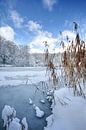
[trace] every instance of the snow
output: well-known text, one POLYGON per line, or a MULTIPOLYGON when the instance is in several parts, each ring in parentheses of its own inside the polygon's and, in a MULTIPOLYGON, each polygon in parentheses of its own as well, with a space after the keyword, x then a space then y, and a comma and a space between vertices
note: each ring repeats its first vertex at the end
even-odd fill
POLYGON ((45 67, 1 67, 0 70, 0 86, 8 86, 6 85, 14 86, 24 84, 30 84, 37 83, 41 81, 47 81, 48 79, 48 78, 46 75, 45 77, 46 71, 45 67))
MULTIPOLYGON (((44 128, 44 130, 85 130, 86 128, 86 100, 82 97, 78 96, 75 96, 74 97, 72 88, 66 88, 68 87, 60 88, 59 86, 59 89, 54 91, 54 100, 52 106, 52 115, 51 115, 46 119, 47 123, 47 127, 44 128)), ((34 67, 17 67, 1 67, 0 70, 0 86, 13 85, 28 84, 37 83, 41 81, 47 81, 49 77, 45 76, 46 72, 46 69, 42 67, 32 68, 34 67)), ((7 105, 6 104, 2 112, 2 118, 4 121, 4 126, 5 126, 10 122, 9 130, 20 130, 21 128, 21 124, 19 123, 20 121, 16 118, 16 113, 15 109, 7 105), (11 123, 10 119, 8 122, 8 117, 12 116, 10 115, 14 116, 12 117, 13 119, 11 123)), ((42 118, 43 117, 45 113, 39 107, 34 104, 31 98, 29 98, 29 104, 33 104, 33 108, 35 109, 36 115, 38 118, 42 118)), ((47 92, 47 97, 46 97, 50 102, 52 99, 53 90, 51 90, 47 92)), ((28 128, 26 118, 24 118, 22 119, 22 123, 25 127, 25 130, 29 129, 28 128)), ((43 103, 45 102, 41 98, 40 102, 43 103)), ((84 91, 86 95, 86 91, 84 87, 84 91)), ((62 81, 61 84, 63 85, 64 81, 62 81)))
POLYGON ((35 107, 36 115, 37 117, 42 118, 44 115, 44 111, 40 110, 40 108, 36 106, 35 107))
POLYGON ((7 105, 5 105, 2 111, 2 118, 4 121, 4 126, 5 126, 9 123, 12 118, 16 116, 16 112, 15 109, 7 105))
POLYGON ((36 117, 41 118, 43 117, 45 113, 44 114, 44 110, 43 112, 39 107, 34 104, 33 103, 33 107, 36 113, 36 117))
POLYGON ((47 96, 46 98, 50 103, 53 99, 53 92, 54 94, 53 88, 52 90, 48 90, 47 92, 47 96))
POLYGON ((34 110, 36 106, 34 103, 33 106, 34 110))
POLYGON ((46 122, 47 120, 47 127, 51 127, 51 126, 53 122, 53 115, 49 115, 51 116, 47 117, 46 122))
POLYGON ((26 130, 28 130, 28 125, 26 119, 26 117, 23 118, 20 124, 20 119, 16 117, 16 113, 15 109, 10 106, 6 105, 5 105, 2 111, 2 118, 4 122, 4 126, 3 127, 7 126, 6 127, 6 129, 9 130, 23 130, 21 129, 26 130))
POLYGON ((52 96, 47 96, 46 98, 50 103, 52 100, 52 96))
POLYGON ((86 128, 86 100, 83 98, 78 96, 74 96, 73 93, 72 89, 66 88, 62 88, 58 90, 55 90, 54 95, 55 101, 52 106, 53 110, 52 111, 53 114, 47 118, 48 125, 47 126, 44 130, 85 130, 86 128))
POLYGON ((41 103, 45 104, 45 101, 44 100, 40 100, 41 103))
POLYGON ((47 95, 47 96, 51 96, 53 93, 53 88, 52 90, 48 90, 47 95))
POLYGON ((29 100, 29 104, 31 104, 32 106, 33 102, 31 98, 30 97, 29 100))
POLYGON ((24 130, 28 130, 28 125, 26 119, 26 118, 25 116, 22 120, 22 123, 24 127, 24 130))
POLYGON ((20 123, 19 124, 20 120, 18 118, 14 118, 12 122, 10 123, 9 128, 8 130, 22 130, 22 127, 20 123))

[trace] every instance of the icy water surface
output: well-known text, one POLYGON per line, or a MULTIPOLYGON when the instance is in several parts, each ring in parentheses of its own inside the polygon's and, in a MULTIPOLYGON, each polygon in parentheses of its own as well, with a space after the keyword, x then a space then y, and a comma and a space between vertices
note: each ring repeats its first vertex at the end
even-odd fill
POLYGON ((21 119, 24 117, 28 118, 27 119, 28 124, 29 126, 29 130, 43 130, 44 126, 46 126, 46 120, 45 122, 46 117, 50 115, 51 114, 50 103, 46 100, 46 96, 43 94, 41 86, 39 88, 41 89, 39 90, 36 89, 37 85, 33 84, 31 85, 20 85, 16 87, 17 86, 12 86, 0 87, 0 130, 4 130, 3 126, 2 128, 3 122, 1 118, 1 113, 3 108, 6 104, 11 106, 15 108, 17 112, 17 117, 21 119), (35 110, 34 110, 32 105, 29 104, 29 99, 30 97, 33 101, 33 103, 37 105, 42 110, 45 112, 45 116, 41 119, 37 118, 35 115, 35 110), (43 99, 45 100, 45 104, 40 103, 40 100, 43 99))

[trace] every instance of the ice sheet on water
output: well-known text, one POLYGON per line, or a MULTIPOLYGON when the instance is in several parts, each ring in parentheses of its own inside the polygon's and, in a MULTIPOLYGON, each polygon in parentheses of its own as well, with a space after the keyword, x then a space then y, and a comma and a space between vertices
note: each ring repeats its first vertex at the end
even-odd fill
POLYGON ((33 67, 33 68, 28 67, 28 70, 27 67, 22 67, 18 68, 20 67, 14 67, 16 68, 12 67, 7 68, 5 67, 1 69, 3 70, 1 71, 0 72, 0 76, 1 74, 0 79, 0 86, 15 85, 26 84, 27 81, 28 84, 37 83, 41 81, 47 81, 48 79, 47 75, 45 78, 46 71, 45 68, 41 67, 36 67, 38 68, 33 67))

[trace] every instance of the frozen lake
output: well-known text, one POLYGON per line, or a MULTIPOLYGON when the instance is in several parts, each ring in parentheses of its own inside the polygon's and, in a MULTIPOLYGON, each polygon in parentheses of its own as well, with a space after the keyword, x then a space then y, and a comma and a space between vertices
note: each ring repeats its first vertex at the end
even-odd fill
POLYGON ((44 67, 0 67, 0 86, 14 85, 12 86, 17 85, 23 84, 24 85, 25 85, 27 80, 28 79, 29 79, 28 82, 28 84, 37 83, 41 81, 47 81, 48 77, 44 75, 46 75, 46 68, 44 67))
POLYGON ((50 103, 46 100, 46 96, 47 95, 43 94, 43 86, 41 84, 41 80, 42 78, 42 82, 45 78, 45 68, 36 68, 38 69, 32 68, 33 69, 29 68, 12 68, 14 69, 7 67, 9 68, 0 68, 0 82, 1 80, 0 89, 0 130, 5 130, 2 127, 3 121, 1 119, 1 113, 3 108, 6 104, 11 106, 15 108, 17 112, 17 117, 21 119, 26 116, 29 127, 29 130, 43 130, 43 129, 46 124, 46 117, 47 117, 51 114, 50 103), (35 110, 34 110, 32 105, 29 104, 29 98, 31 98, 32 99, 34 104, 38 106, 39 108, 45 112, 45 113, 44 117, 40 119, 35 116, 35 110), (25 84, 27 79, 27 78, 31 77, 30 78, 31 82, 30 83, 29 80, 27 85, 25 84), (42 99, 45 100, 45 104, 43 104, 39 101, 42 99), (41 88, 39 89, 41 90, 37 90, 36 86, 37 87, 41 88), (6 84, 7 82, 7 86, 6 84))

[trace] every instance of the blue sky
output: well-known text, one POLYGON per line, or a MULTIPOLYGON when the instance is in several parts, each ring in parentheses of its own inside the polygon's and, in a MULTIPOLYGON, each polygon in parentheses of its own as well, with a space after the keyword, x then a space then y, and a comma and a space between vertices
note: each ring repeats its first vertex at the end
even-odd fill
POLYGON ((82 32, 83 36, 83 38, 85 38, 86 26, 85 28, 86 14, 86 1, 84 0, 0 0, 0 34, 2 35, 9 40, 12 40, 19 44, 28 44, 34 51, 39 48, 39 50, 42 50, 43 47, 40 42, 44 39, 44 40, 48 40, 50 45, 51 45, 51 48, 54 48, 59 36, 59 32, 61 31, 65 33, 64 34, 69 32, 69 36, 71 32, 71 36, 72 34, 72 25, 73 21, 77 21, 80 26, 80 32, 82 32), (9 36, 7 38, 7 32, 9 36), (52 40, 52 44, 51 42, 52 40))

